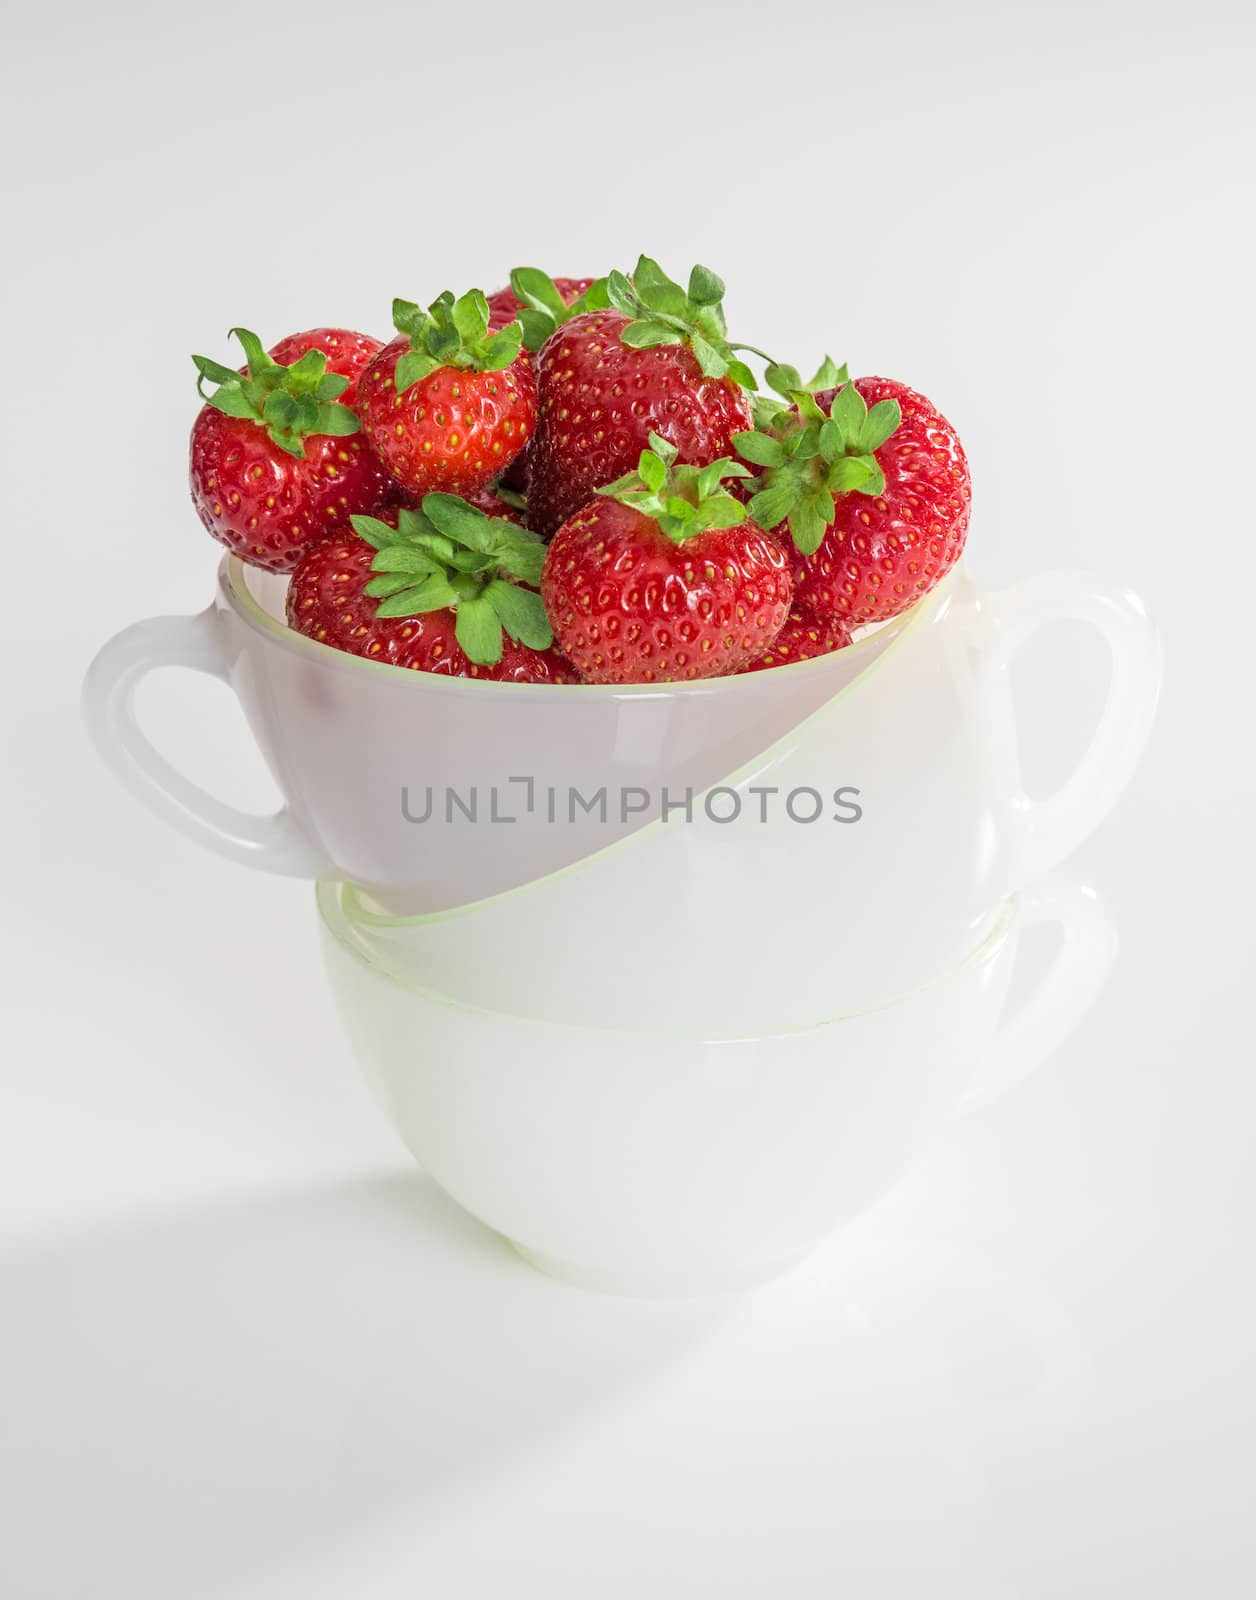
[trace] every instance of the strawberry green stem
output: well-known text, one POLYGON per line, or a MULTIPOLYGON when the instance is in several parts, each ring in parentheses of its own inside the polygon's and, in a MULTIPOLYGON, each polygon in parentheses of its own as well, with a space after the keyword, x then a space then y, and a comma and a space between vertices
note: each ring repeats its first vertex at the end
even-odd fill
POLYGON ((726 477, 749 477, 748 469, 727 457, 702 467, 677 462, 677 449, 654 432, 650 434, 650 447, 641 453, 637 470, 596 491, 653 519, 667 537, 678 543, 710 529, 733 527, 746 520, 746 508, 721 485, 726 477))
POLYGON ((494 666, 502 659, 504 634, 532 649, 548 649, 554 640, 537 587, 546 549, 539 537, 505 518, 492 518, 456 496, 435 492, 424 497, 421 510, 400 510, 396 530, 377 518, 354 516, 350 519, 356 533, 377 550, 365 594, 378 601, 377 618, 409 617, 443 609, 454 612, 457 641, 472 663, 494 666))
POLYGON ((326 371, 327 359, 323 351, 309 350, 290 366, 284 367, 268 356, 259 337, 248 329, 234 328, 229 332, 239 340, 247 361, 244 374, 203 356, 194 355, 198 392, 208 404, 228 416, 248 420, 265 429, 273 444, 298 459, 305 456, 304 438, 313 435, 340 437, 356 433, 361 425, 354 412, 337 400, 349 385, 349 378, 326 371), (219 385, 212 394, 205 391, 206 380, 219 385))

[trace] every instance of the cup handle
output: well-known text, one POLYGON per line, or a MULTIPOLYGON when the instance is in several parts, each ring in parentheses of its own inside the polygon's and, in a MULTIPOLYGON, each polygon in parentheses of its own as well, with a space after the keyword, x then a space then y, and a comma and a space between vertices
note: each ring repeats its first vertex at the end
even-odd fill
POLYGON ((282 875, 310 878, 326 877, 329 867, 287 805, 271 816, 254 815, 222 802, 179 772, 159 753, 141 729, 134 715, 134 697, 139 684, 151 671, 170 666, 188 667, 230 683, 219 620, 212 607, 196 615, 151 618, 126 628, 102 648, 87 672, 82 691, 82 711, 89 735, 105 764, 137 800, 185 835, 230 860, 282 875))
POLYGON ((1112 670, 1108 695, 1090 744, 1071 777, 1051 797, 1037 802, 1018 789, 1011 803, 1023 822, 1025 834, 1024 879, 1030 882, 1045 875, 1075 850, 1106 816, 1132 776, 1150 735, 1160 691, 1162 668, 1159 636, 1136 595, 1084 574, 1065 572, 1037 576, 989 599, 994 629, 994 658, 1012 727, 1009 667, 1017 652, 1039 628, 1054 620, 1079 620, 1092 624, 1109 646, 1112 670))
POLYGON ((1118 942, 1115 927, 1095 891, 1069 877, 1057 876, 1021 893, 1021 928, 1043 923, 1059 923, 1063 934, 1061 945, 1035 990, 1010 1018, 1003 1019, 989 1053, 989 1064, 980 1071, 959 1104, 963 1112, 982 1110, 1027 1079, 1071 1034, 1097 998, 1106 983, 1117 954, 1118 942))

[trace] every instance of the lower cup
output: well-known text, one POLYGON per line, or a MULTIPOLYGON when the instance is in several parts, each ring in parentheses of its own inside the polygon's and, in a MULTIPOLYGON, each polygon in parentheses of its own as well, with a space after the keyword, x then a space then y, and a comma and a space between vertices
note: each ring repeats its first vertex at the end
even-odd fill
POLYGON ((947 973, 887 1006, 771 1034, 724 1038, 571 1025, 468 1006, 397 976, 380 964, 361 928, 343 915, 341 885, 318 886, 327 970, 347 1035, 381 1105, 420 1166, 468 1212, 509 1239, 526 1259, 547 1273, 592 1288, 630 1294, 686 1295, 725 1291, 775 1276, 882 1195, 929 1136, 960 1107, 984 1103, 1031 1071, 1076 1024, 1102 986, 1116 951, 1112 927, 1092 892, 1061 878, 1007 899, 981 943, 947 973), (1058 923, 1064 936, 1046 972, 1012 1017, 1002 1016, 1021 933, 1035 923, 1058 923))

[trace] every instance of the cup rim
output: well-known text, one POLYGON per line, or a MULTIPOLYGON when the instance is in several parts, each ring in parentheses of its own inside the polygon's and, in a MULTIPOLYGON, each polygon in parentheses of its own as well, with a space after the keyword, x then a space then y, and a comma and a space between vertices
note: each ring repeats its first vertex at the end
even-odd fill
POLYGON ((677 1028, 636 1029, 554 1021, 468 1002, 390 970, 354 937, 354 925, 343 909, 343 892, 350 886, 338 880, 321 880, 314 889, 321 928, 347 955, 380 980, 417 995, 430 1005, 492 1020, 516 1028, 537 1028, 552 1032, 725 1046, 770 1042, 820 1033, 837 1025, 890 1011, 954 980, 972 968, 996 959, 1010 936, 1018 916, 1022 898, 1020 890, 1008 895, 994 907, 989 924, 981 929, 975 946, 957 961, 890 1000, 825 1017, 796 1026, 757 1033, 720 1035, 677 1028))
MULTIPOLYGON (((423 689, 442 693, 513 694, 539 692, 550 698, 555 692, 611 701, 710 695, 730 692, 728 685, 744 685, 746 679, 783 673, 800 674, 822 670, 830 655, 789 663, 754 674, 739 674, 662 684, 597 685, 589 684, 519 684, 422 672, 423 689)), ((383 674, 396 680, 414 681, 414 670, 353 655, 302 634, 270 614, 249 588, 246 564, 236 555, 226 553, 219 564, 219 589, 232 609, 247 624, 287 650, 301 654, 331 670, 383 674)), ((839 653, 848 661, 852 651, 869 655, 874 640, 895 642, 919 622, 929 603, 948 590, 960 569, 959 563, 937 584, 905 610, 847 646, 839 653)), ((848 687, 861 678, 865 667, 860 666, 848 687)), ((267 577, 284 578, 284 574, 263 573, 267 577)))

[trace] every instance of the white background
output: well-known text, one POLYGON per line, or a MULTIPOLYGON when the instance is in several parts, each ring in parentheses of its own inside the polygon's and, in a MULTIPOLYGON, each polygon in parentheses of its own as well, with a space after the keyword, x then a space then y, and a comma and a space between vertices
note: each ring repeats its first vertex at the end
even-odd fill
MULTIPOLYGON (((1029 1600, 1243 1594, 1255 1585, 1253 1405, 1252 749, 1252 19, 1233 3, 559 8, 220 4, 22 7, 0 65, 5 134, 3 780, 5 1010, 0 1104, 0 1593, 8 1600, 391 1600, 395 1596, 833 1596, 1029 1600), (940 402, 966 438, 977 483, 970 566, 994 586, 1055 566, 1087 566, 1138 589, 1165 632, 1168 674, 1160 723, 1137 783, 1076 864, 1112 905, 1124 942, 1116 977, 1083 1029, 1024 1091, 956 1130, 879 1210, 786 1281, 731 1305, 602 1300, 539 1279, 417 1177, 357 1083, 320 982, 311 891, 219 864, 152 822, 103 776, 77 726, 77 682, 98 643, 140 615, 205 605, 216 556, 186 501, 193 349, 224 358, 234 322, 277 336, 326 320, 386 333, 390 298, 500 282, 518 261, 574 274, 628 266, 644 248, 680 274, 699 258, 723 272, 740 334, 806 366, 822 353, 910 381, 940 402)), ((144 697, 149 722, 173 755, 231 799, 263 805, 271 790, 225 692, 174 673, 144 697)), ((1060 629, 1022 673, 1030 775, 1046 784, 1076 752, 1102 667, 1085 637, 1060 629)))

